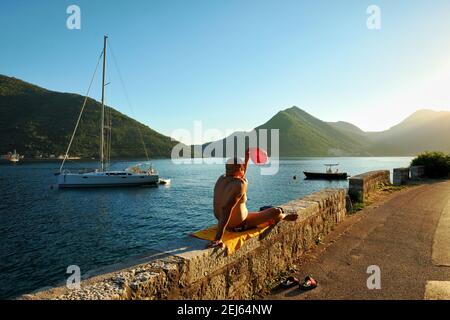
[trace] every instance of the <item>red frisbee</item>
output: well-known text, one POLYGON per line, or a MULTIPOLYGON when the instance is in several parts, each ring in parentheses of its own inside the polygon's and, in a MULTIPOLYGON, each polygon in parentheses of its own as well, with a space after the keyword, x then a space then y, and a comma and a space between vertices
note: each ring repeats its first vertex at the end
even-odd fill
POLYGON ((254 148, 249 148, 249 156, 250 158, 255 164, 260 165, 266 164, 268 160, 268 156, 266 151, 260 148, 254 148))

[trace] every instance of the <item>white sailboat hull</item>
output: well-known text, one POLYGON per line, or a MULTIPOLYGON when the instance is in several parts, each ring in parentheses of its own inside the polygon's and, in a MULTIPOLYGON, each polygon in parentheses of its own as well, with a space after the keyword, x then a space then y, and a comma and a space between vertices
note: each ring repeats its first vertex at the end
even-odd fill
POLYGON ((159 174, 140 174, 124 172, 92 172, 84 174, 74 173, 62 173, 58 175, 58 188, 74 188, 97 187, 126 187, 148 185, 156 185, 159 180, 159 174))

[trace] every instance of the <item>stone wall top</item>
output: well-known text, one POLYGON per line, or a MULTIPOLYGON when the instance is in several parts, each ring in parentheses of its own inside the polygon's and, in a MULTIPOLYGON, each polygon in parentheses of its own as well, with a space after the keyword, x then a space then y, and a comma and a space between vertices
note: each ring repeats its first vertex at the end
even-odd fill
POLYGON ((390 174, 390 171, 388 170, 374 170, 376 171, 371 171, 367 172, 357 175, 351 177, 350 180, 367 180, 381 177, 385 178, 386 174, 390 174))

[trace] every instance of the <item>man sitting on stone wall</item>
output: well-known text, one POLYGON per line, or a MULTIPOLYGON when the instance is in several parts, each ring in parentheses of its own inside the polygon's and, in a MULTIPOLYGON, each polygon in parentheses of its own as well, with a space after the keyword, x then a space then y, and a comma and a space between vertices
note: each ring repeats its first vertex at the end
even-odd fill
POLYGON ((272 207, 259 212, 248 212, 246 205, 248 181, 245 177, 249 161, 249 150, 247 150, 245 156, 245 161, 239 158, 232 158, 227 161, 225 167, 226 173, 218 178, 214 190, 214 214, 218 221, 218 226, 215 240, 210 243, 208 247, 224 247, 222 240, 223 232, 227 230, 234 232, 241 232, 256 227, 261 224, 267 222, 276 223, 282 220, 290 221, 294 221, 298 218, 297 214, 286 215, 281 208, 272 207))

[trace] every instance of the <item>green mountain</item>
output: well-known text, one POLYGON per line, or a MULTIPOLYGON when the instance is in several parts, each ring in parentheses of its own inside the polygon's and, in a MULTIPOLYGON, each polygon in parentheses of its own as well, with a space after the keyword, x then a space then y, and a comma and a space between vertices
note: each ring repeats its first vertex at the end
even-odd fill
MULTIPOLYGON (((0 155, 14 149, 28 157, 39 155, 59 155, 64 154, 70 139, 84 99, 82 95, 66 93, 53 92, 11 77, 0 75, 0 155)), ((138 128, 139 128, 150 157, 169 157, 173 146, 178 143, 121 113, 107 106, 107 112, 111 111, 112 121, 112 158, 144 157, 145 153, 138 128)), ((99 124, 101 104, 93 99, 88 99, 81 121, 70 152, 70 156, 80 156, 84 158, 98 158, 100 141, 100 131, 99 124)))
POLYGON ((355 135, 361 137, 365 137, 366 135, 367 134, 358 127, 350 123, 342 121, 337 121, 339 122, 328 122, 329 125, 340 131, 346 132, 348 134, 355 135))
POLYGON ((266 123, 256 128, 256 130, 263 129, 280 129, 280 156, 344 156, 342 155, 356 156, 369 155, 366 151, 365 140, 359 137, 355 137, 350 133, 344 130, 341 130, 330 124, 314 117, 295 106, 279 112, 266 123))
MULTIPOLYGON (((364 156, 369 154, 366 150, 366 145, 367 141, 366 137, 356 137, 347 131, 338 129, 333 125, 320 120, 314 117, 297 107, 293 107, 279 112, 268 121, 251 132, 238 132, 234 133, 223 140, 215 141, 204 145, 202 147, 219 150, 223 147, 223 153, 227 152, 226 141, 244 141, 247 136, 246 147, 250 144, 248 137, 262 129, 279 129, 279 152, 281 157, 316 156, 364 156)), ((272 154, 272 147, 270 139, 268 139, 267 150, 272 154)))

